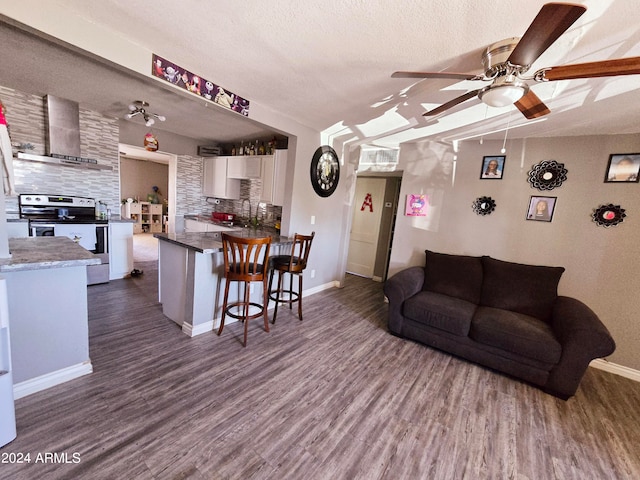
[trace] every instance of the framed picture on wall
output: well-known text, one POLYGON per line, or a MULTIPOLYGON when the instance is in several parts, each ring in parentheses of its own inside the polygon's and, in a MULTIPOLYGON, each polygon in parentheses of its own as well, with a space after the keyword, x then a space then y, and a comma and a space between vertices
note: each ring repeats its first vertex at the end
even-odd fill
POLYGON ((557 197, 535 196, 531 196, 527 213, 527 220, 550 222, 552 221, 553 215, 555 209, 557 197))
POLYGON ((480 175, 480 179, 502 179, 506 157, 504 156, 484 156, 483 158, 481 171, 480 175))
POLYGON ((634 153, 630 154, 610 154, 608 164, 605 176, 605 183, 616 183, 639 182, 640 162, 640 153, 634 153))
POLYGON ((428 199, 427 195, 423 194, 408 194, 406 199, 405 210, 405 216, 426 216, 428 207, 428 199))

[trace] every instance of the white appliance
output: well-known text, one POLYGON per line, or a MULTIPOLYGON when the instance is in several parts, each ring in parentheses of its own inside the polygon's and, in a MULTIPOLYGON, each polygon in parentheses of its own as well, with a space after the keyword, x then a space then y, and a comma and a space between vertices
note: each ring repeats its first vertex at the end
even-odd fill
POLYGON ((10 345, 9 332, 9 326, 8 301, 6 285, 6 279, 0 277, 0 413, 0 448, 16 438, 15 408, 14 403, 10 345))

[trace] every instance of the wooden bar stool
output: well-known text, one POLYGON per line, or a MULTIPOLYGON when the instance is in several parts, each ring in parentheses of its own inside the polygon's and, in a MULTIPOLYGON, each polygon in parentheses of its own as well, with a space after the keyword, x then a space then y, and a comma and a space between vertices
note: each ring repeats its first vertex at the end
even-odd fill
MULTIPOLYGON (((263 316, 265 330, 269 333, 267 306, 268 308, 267 268, 269 260, 269 253, 271 242, 271 237, 257 238, 244 238, 222 233, 222 239, 224 255, 224 265, 225 287, 221 322, 218 332, 218 336, 222 333, 226 315, 244 321, 244 346, 246 347, 249 320, 263 316), (231 282, 241 282, 244 286, 243 298, 231 303, 228 302, 229 288, 231 282), (262 282, 263 298, 262 304, 250 301, 250 282, 262 282), (253 314, 249 314, 250 307, 257 307, 259 311, 253 314), (242 313, 234 313, 233 310, 242 313)), ((240 289, 237 290, 240 296, 240 289)))
POLYGON ((290 255, 282 255, 272 256, 270 264, 269 287, 269 299, 275 301, 275 305, 272 322, 275 324, 278 306, 279 303, 288 303, 291 310, 293 303, 298 302, 298 316, 302 322, 302 302, 303 280, 303 272, 306 268, 312 241, 316 233, 312 231, 311 235, 307 235, 295 234, 293 243, 290 255), (288 291, 283 289, 283 279, 285 273, 290 275, 288 291), (278 284, 276 290, 272 290, 273 277, 276 270, 278 273, 278 284), (298 276, 298 291, 293 291, 293 277, 298 276))

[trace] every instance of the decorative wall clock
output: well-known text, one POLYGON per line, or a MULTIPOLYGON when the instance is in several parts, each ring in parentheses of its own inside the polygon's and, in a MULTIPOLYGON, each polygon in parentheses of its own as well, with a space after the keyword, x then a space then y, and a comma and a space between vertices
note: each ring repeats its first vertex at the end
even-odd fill
POLYGON ((562 184, 567 178, 568 169, 564 168, 564 164, 556 162, 555 160, 551 160, 547 161, 543 161, 538 164, 533 166, 531 171, 528 174, 528 180, 532 187, 536 188, 541 191, 546 190, 551 190, 562 185, 562 184))
POLYGON ((479 215, 488 215, 492 213, 495 209, 497 203, 490 197, 484 196, 478 198, 473 202, 472 207, 475 213, 479 215))
POLYGON ((597 225, 606 227, 615 226, 623 222, 624 218, 626 217, 625 210, 618 205, 609 204, 607 205, 602 205, 595 209, 592 215, 593 220, 597 225))
POLYGON ((312 185, 316 193, 322 197, 327 197, 334 193, 338 185, 340 170, 340 165, 338 157, 335 151, 332 147, 324 145, 319 147, 315 152, 312 158, 310 169, 310 177, 312 185))

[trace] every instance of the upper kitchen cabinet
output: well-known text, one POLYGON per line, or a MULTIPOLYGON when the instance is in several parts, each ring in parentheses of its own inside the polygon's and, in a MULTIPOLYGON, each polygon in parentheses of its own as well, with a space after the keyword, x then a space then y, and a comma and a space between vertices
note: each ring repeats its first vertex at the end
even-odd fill
POLYGON ((209 157, 204 159, 203 184, 203 196, 228 199, 240 199, 240 180, 229 178, 227 157, 209 157))
POLYGON ((261 179, 262 187, 260 201, 277 206, 283 206, 284 202, 285 178, 286 174, 287 154, 288 150, 275 150, 274 156, 265 156, 261 157, 262 161, 261 170, 261 179))
POLYGON ((261 160, 262 156, 232 156, 228 157, 224 157, 227 159, 227 173, 229 178, 238 179, 256 179, 261 178, 261 160))

